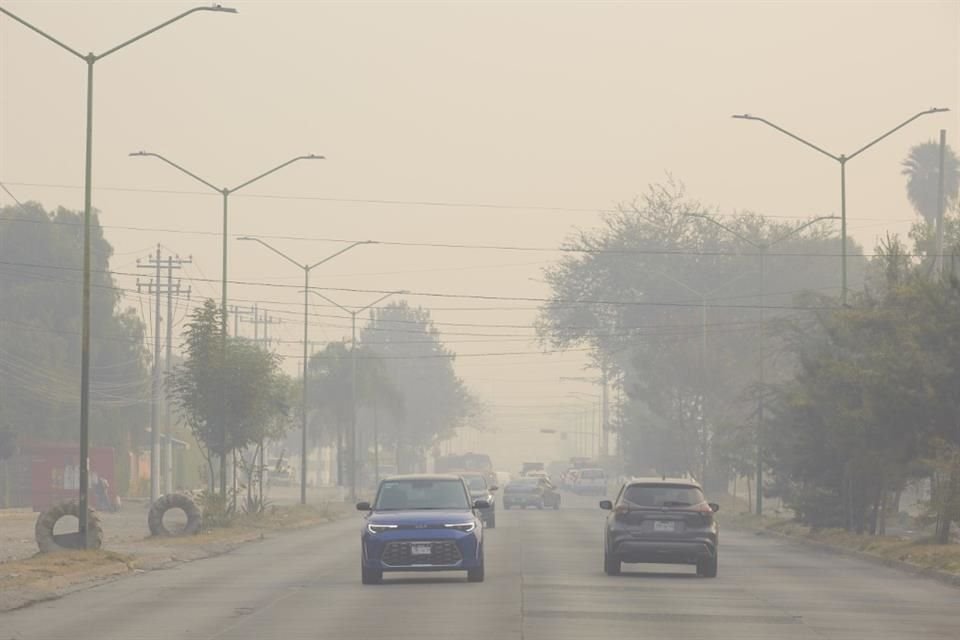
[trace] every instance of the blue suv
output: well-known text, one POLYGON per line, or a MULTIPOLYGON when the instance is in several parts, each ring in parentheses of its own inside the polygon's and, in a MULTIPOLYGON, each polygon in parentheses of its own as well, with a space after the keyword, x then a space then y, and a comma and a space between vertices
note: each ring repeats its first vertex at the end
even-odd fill
POLYGON ((356 505, 358 510, 368 512, 361 529, 361 576, 363 584, 378 584, 386 571, 435 571, 466 570, 469 582, 482 582, 484 578, 483 527, 477 511, 491 506, 486 500, 473 500, 462 478, 455 475, 406 475, 387 478, 380 483, 374 503, 361 502, 356 505))

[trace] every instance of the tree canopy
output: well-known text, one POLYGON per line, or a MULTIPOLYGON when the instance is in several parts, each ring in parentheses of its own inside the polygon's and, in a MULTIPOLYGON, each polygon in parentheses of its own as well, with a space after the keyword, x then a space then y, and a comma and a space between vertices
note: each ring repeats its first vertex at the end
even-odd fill
POLYGON ((206 300, 203 305, 193 311, 185 330, 186 354, 184 361, 171 371, 167 383, 168 393, 175 408, 205 451, 209 462, 215 457, 220 461, 221 492, 225 492, 226 459, 229 454, 267 438, 278 437, 285 431, 289 412, 287 402, 289 381, 279 370, 279 357, 244 339, 224 337, 221 330, 221 309, 213 300, 206 300))
MULTIPOLYGON (((772 335, 762 355, 760 335, 764 326, 799 311, 792 300, 797 291, 836 292, 839 288, 839 262, 811 257, 840 252, 828 220, 797 232, 798 225, 744 213, 720 218, 707 207, 687 196, 682 185, 672 181, 651 186, 643 196, 605 217, 600 229, 579 233, 566 244, 567 255, 544 273, 552 289, 551 299, 542 308, 537 326, 543 343, 556 347, 589 346, 595 367, 608 367, 614 380, 623 387, 628 399, 620 437, 633 472, 690 472, 709 481, 715 458, 715 444, 722 441, 756 446, 756 430, 743 427, 757 422, 761 360, 768 382, 788 374, 791 365, 778 355, 782 350, 772 335)), ((851 280, 858 283, 862 270, 857 247, 851 245, 851 280)), ((722 458, 729 462, 731 453, 728 446, 722 458)))
POLYGON ((384 416, 380 424, 381 441, 395 449, 400 466, 411 470, 417 466, 427 448, 478 416, 481 407, 454 370, 454 354, 445 347, 427 309, 411 306, 401 300, 372 311, 370 320, 361 333, 360 342, 366 351, 380 359, 383 373, 391 388, 395 389, 402 405, 402 412, 384 416))
MULTIPOLYGON (((50 212, 34 202, 0 209, 3 222, 0 226, 0 297, 3 301, 0 320, 0 425, 19 440, 47 440, 73 442, 78 439, 82 258, 82 214, 62 208, 50 212)), ((121 308, 122 294, 109 270, 112 251, 94 214, 91 232, 91 441, 122 449, 135 448, 144 438, 150 399, 147 352, 143 325, 134 310, 121 308)))

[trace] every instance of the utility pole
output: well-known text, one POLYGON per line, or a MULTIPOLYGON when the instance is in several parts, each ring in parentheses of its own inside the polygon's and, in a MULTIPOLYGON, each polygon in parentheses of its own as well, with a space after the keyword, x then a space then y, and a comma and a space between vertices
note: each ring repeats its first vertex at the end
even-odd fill
MULTIPOLYGON (((173 258, 168 256, 166 263, 168 270, 168 279, 166 285, 162 280, 161 271, 164 266, 159 243, 154 254, 144 262, 137 261, 138 268, 155 270, 153 280, 144 283, 137 281, 138 292, 145 290, 155 296, 154 305, 154 342, 152 376, 152 387, 150 417, 150 501, 154 501, 160 496, 161 464, 160 427, 161 395, 162 384, 160 360, 161 338, 161 294, 166 292, 168 296, 168 345, 166 366, 168 371, 171 356, 172 296, 174 289, 172 282, 172 270, 189 261, 181 261, 178 257, 176 267, 173 258)), ((166 428, 167 444, 167 492, 171 487, 170 469, 172 469, 171 458, 169 409, 167 412, 166 428)), ((180 286, 179 281, 175 287, 178 294, 180 286)))
POLYGON ((254 328, 254 334, 253 341, 259 346, 265 349, 269 349, 271 340, 269 336, 269 326, 279 324, 283 321, 282 320, 272 317, 267 309, 261 312, 258 304, 254 304, 249 311, 241 311, 240 313, 248 314, 250 319, 243 318, 239 321, 252 324, 254 328))
POLYGON ((939 140, 939 155, 937 209, 934 272, 936 278, 943 278, 945 265, 944 254, 944 234, 945 226, 944 215, 945 203, 944 192, 945 174, 946 130, 941 128, 939 140))
MULTIPOLYGON (((159 430, 158 419, 160 396, 160 328, 161 324, 160 303, 161 251, 159 243, 156 249, 156 257, 148 259, 147 264, 140 264, 139 259, 136 267, 141 268, 155 269, 155 279, 147 285, 148 292, 155 294, 154 310, 155 308, 154 348, 152 372, 152 389, 150 411, 150 500, 152 504, 159 496, 159 469, 160 465, 159 454, 159 430)), ((137 287, 140 293, 141 284, 138 280, 137 287)))
POLYGON ((601 414, 601 449, 599 459, 604 460, 608 457, 609 453, 609 366, 605 359, 601 366, 602 401, 601 414))
MULTIPOLYGON (((271 317, 267 310, 263 310, 262 315, 256 302, 249 310, 241 313, 250 315, 250 319, 243 318, 239 321, 254 324, 254 343, 267 351, 270 347, 269 328, 271 324, 281 324, 281 320, 271 317), (262 336, 260 330, 262 324, 263 329, 262 336)), ((265 467, 265 440, 261 438, 259 442, 259 457, 258 490, 259 500, 261 507, 263 504, 263 474, 265 467)), ((239 310, 234 306, 234 317, 236 325, 239 310)))
MULTIPOLYGON (((182 292, 180 279, 174 284, 173 277, 173 269, 181 269, 183 265, 192 263, 192 258, 183 259, 167 255, 167 332, 165 366, 165 376, 169 376, 172 366, 173 326, 173 297, 175 293, 179 296, 182 292)), ((165 449, 166 457, 164 468, 164 492, 168 494, 173 492, 173 477, 174 473, 172 435, 172 413, 169 403, 165 403, 164 412, 164 430, 166 437, 166 445, 165 449)), ((191 287, 187 287, 185 291, 188 300, 190 296, 191 287)))

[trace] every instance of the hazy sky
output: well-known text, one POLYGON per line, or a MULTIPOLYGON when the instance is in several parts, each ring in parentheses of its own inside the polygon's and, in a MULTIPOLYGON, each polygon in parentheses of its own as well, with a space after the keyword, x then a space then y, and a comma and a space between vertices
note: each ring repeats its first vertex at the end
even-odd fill
MULTIPOLYGON (((343 246, 323 239, 365 239, 554 247, 576 227, 589 228, 598 221, 598 211, 630 198, 668 173, 685 182, 691 195, 726 212, 745 209, 792 218, 838 213, 838 165, 756 123, 729 119, 734 112, 762 115, 837 153, 850 152, 910 115, 933 105, 955 110, 920 120, 850 163, 848 170, 849 233, 870 246, 887 231, 904 232, 916 216, 907 202, 899 164, 912 144, 935 138, 942 127, 958 149, 960 2, 292 2, 233 2, 240 15, 200 13, 96 64, 94 201, 116 252, 112 268, 128 274, 156 243, 195 260, 183 275, 193 279, 194 298, 218 295, 220 264, 220 198, 156 160, 127 158, 139 148, 161 153, 218 185, 233 186, 295 155, 314 152, 329 160, 295 165, 236 195, 231 204, 231 234, 260 235, 302 261, 316 261, 343 246)), ((0 18, 0 178, 19 199, 82 208, 85 65, 4 16, 0 18)), ((537 279, 556 253, 378 246, 361 247, 316 271, 316 286, 541 297, 547 290, 537 279)), ((566 391, 591 391, 590 385, 558 382, 558 375, 584 375, 582 353, 460 358, 456 370, 495 409, 493 426, 530 433, 528 448, 546 443, 534 406, 584 403, 566 391)), ((190 2, 60 2, 6 1, 2 5, 82 51, 101 51, 192 6, 190 2)), ((531 324, 535 304, 410 297, 410 301, 432 307, 439 327, 457 353, 535 352, 531 329, 491 326, 531 324), (456 333, 510 334, 501 339, 456 333), (492 325, 467 328, 442 323, 492 325)), ((300 353, 297 288, 232 285, 231 299, 260 302, 286 322, 274 329, 280 353, 300 353)), ((230 279, 296 286, 303 274, 254 243, 231 242, 230 279)), ((347 320, 332 318, 310 328, 317 340, 338 340, 349 332, 347 320)), ((332 293, 346 305, 366 305, 372 294, 332 293)), ((471 445, 498 453, 496 439, 481 437, 471 445)), ((120 286, 135 287, 135 276, 118 275, 120 286)))

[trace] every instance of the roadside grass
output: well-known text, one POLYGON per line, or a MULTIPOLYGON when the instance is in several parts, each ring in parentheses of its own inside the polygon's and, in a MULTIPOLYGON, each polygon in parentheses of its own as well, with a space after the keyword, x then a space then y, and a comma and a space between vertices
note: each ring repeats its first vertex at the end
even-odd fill
POLYGON ((131 552, 123 554, 107 550, 65 550, 46 554, 38 553, 29 558, 0 563, 0 612, 52 597, 66 589, 156 567, 153 561, 159 555, 167 561, 174 559, 199 559, 227 551, 243 543, 264 538, 266 533, 298 529, 328 523, 346 516, 350 512, 345 504, 334 503, 317 505, 275 506, 260 514, 242 514, 233 519, 228 526, 206 527, 196 536, 147 537, 124 546, 131 552), (170 549, 180 549, 171 556, 170 549))
POLYGON ((26 587, 45 589, 54 589, 77 582, 80 579, 97 579, 127 573, 135 569, 135 564, 132 556, 101 550, 71 550, 54 553, 39 554, 27 559, 8 562, 0 564, 0 592, 26 587))
POLYGON ((897 536, 874 536, 857 534, 840 529, 815 529, 795 521, 789 516, 765 515, 761 517, 747 512, 746 501, 726 495, 717 518, 720 524, 735 529, 763 532, 769 532, 787 537, 816 543, 839 549, 860 552, 885 560, 904 562, 921 568, 937 570, 960 575, 960 544, 938 545, 927 538, 913 539, 897 536))
POLYGON ((323 503, 318 505, 270 506, 262 513, 242 513, 228 520, 217 520, 216 526, 209 526, 205 522, 199 534, 192 536, 176 536, 149 538, 162 544, 179 546, 200 545, 215 543, 243 542, 264 537, 264 533, 303 528, 335 521, 349 513, 347 505, 338 503, 323 503))

